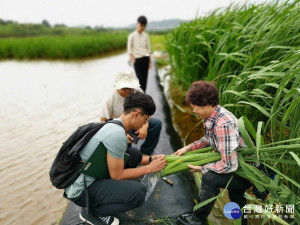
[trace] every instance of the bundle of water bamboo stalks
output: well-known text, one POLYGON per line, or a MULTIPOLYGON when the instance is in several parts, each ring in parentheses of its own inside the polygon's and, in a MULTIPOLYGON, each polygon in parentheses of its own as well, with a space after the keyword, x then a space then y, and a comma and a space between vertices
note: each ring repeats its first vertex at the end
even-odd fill
MULTIPOLYGON (((239 118, 239 128, 247 146, 247 147, 237 149, 239 162, 239 167, 234 173, 251 181, 260 192, 268 191, 270 194, 267 200, 269 204, 285 204, 294 205, 295 209, 295 222, 300 225, 300 199, 299 195, 300 185, 297 181, 283 173, 278 168, 279 164, 292 168, 296 168, 295 173, 299 174, 300 158, 299 160, 300 149, 299 138, 266 144, 262 144, 256 140, 257 147, 254 145, 245 127, 245 121, 248 122, 247 118, 239 118), (276 173, 276 175, 272 177, 254 166, 254 165, 260 164, 276 173), (289 187, 295 187, 292 191, 289 187)), ((221 156, 218 152, 214 152, 212 147, 205 148, 189 152, 181 156, 173 155, 166 156, 167 165, 160 173, 161 176, 165 176, 184 171, 189 170, 188 165, 201 166, 221 160, 221 156)), ((274 216, 274 220, 282 224, 288 224, 283 220, 274 216)), ((194 207, 194 210, 204 205, 200 203, 194 207)), ((257 136, 260 140, 262 138, 258 135, 257 136)))

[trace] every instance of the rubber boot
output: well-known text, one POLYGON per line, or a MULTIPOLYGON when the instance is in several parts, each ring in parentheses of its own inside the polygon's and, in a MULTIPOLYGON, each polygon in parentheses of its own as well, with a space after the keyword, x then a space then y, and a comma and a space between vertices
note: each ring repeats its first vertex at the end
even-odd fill
MULTIPOLYGON (((188 224, 201 225, 206 225, 208 224, 207 219, 208 216, 212 210, 215 203, 216 199, 198 209, 192 214, 186 214, 182 215, 177 218, 177 224, 184 225, 188 224)), ((219 189, 213 188, 209 186, 202 182, 200 191, 199 196, 199 203, 211 198, 217 196, 219 192, 219 189)))

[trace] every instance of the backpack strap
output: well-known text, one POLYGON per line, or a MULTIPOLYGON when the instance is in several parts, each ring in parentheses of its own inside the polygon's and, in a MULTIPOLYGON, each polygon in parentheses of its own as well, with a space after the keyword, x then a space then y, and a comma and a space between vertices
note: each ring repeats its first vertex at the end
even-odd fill
POLYGON ((86 180, 85 174, 84 176, 84 187, 86 202, 87 214, 86 218, 85 225, 89 225, 88 224, 87 220, 88 222, 89 211, 89 207, 90 209, 89 204, 89 197, 87 185, 86 180))
POLYGON ((125 130, 125 128, 122 122, 117 120, 115 120, 109 119, 111 120, 108 120, 107 119, 106 124, 109 123, 113 123, 118 125, 124 128, 125 130))

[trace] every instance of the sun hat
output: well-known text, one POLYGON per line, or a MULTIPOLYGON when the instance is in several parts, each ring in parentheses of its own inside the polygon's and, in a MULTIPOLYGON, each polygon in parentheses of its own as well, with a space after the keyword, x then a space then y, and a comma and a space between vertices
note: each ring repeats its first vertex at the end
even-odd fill
POLYGON ((114 84, 115 89, 129 88, 136 89, 140 89, 140 86, 139 81, 136 76, 134 72, 132 71, 128 71, 130 72, 122 72, 118 74, 116 79, 115 86, 114 84))

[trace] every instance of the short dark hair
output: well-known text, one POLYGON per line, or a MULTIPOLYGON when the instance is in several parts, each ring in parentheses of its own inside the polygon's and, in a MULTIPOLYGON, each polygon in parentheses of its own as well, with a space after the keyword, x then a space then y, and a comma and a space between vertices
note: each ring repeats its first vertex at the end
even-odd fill
POLYGON ((126 114, 130 113, 133 109, 138 108, 139 108, 142 110, 142 114, 145 114, 150 116, 154 114, 156 110, 156 106, 151 96, 139 91, 133 91, 125 98, 123 106, 124 107, 124 111, 126 114))
POLYGON ((211 82, 201 81, 201 80, 192 83, 187 93, 186 97, 186 101, 191 104, 199 106, 206 106, 210 105, 214 107, 218 105, 219 103, 219 93, 217 89, 213 83, 211 82))
POLYGON ((147 25, 147 18, 144 16, 139 16, 137 20, 137 22, 143 25, 147 25))

